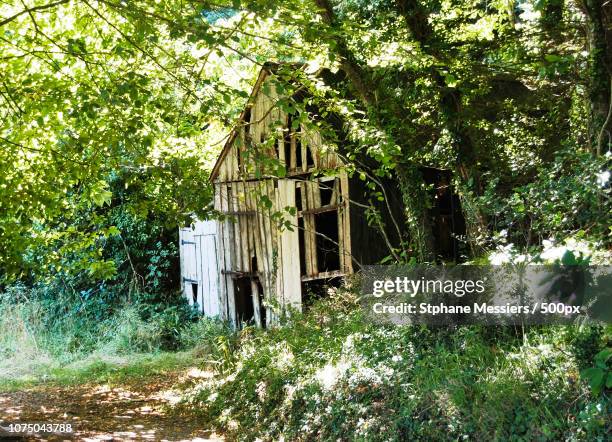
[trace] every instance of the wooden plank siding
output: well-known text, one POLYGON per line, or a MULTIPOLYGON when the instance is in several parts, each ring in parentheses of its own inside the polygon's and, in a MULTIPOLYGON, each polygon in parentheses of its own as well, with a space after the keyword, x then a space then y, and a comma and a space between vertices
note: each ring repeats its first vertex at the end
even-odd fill
POLYGON ((273 303, 301 310, 303 281, 342 275, 353 271, 351 258, 348 179, 341 160, 334 150, 325 145, 319 132, 301 124, 293 130, 290 117, 276 105, 278 98, 273 82, 275 76, 263 69, 248 105, 222 152, 210 176, 215 188, 214 208, 227 216, 219 225, 217 248, 219 252, 221 307, 224 317, 237 325, 236 301, 237 279, 247 277, 250 281, 255 323, 262 324, 265 309, 265 324, 270 325, 276 322, 280 313, 269 308, 273 303), (317 217, 333 211, 337 214, 337 250, 340 264, 338 269, 319 269, 317 247, 322 238, 317 229, 317 217), (285 166, 287 177, 277 178, 278 168, 274 167, 264 170, 262 164, 270 165, 273 161, 255 161, 255 155, 263 156, 285 166), (279 212, 291 224, 292 229, 280 228, 279 212), (286 207, 296 207, 296 198, 301 201, 299 209, 292 213, 285 211, 286 207), (263 292, 264 304, 260 306, 258 281, 263 292), (326 170, 325 177, 318 177, 320 170, 326 170), (262 198, 271 203, 271 208, 262 203, 262 198), (322 201, 322 191, 330 201, 322 201))
MULTIPOLYGON (((300 259, 297 212, 291 213, 284 211, 283 214, 284 219, 289 223, 289 226, 283 227, 280 233, 280 241, 281 261, 279 268, 282 274, 282 292, 281 290, 283 306, 289 306, 297 310, 301 311, 301 288, 300 259)), ((295 207, 296 181, 289 179, 282 179, 278 181, 278 190, 279 208, 282 210, 287 207, 295 207)))

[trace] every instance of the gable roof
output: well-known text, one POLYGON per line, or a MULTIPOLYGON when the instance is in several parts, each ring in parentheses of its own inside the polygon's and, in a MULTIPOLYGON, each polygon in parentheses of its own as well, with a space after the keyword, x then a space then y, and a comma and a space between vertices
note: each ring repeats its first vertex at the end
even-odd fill
POLYGON ((287 66, 291 66, 297 69, 304 66, 304 64, 296 63, 282 63, 266 62, 262 67, 245 107, 234 124, 226 142, 214 165, 210 175, 209 180, 211 183, 218 176, 221 165, 231 149, 236 137, 239 132, 238 127, 244 123, 246 114, 253 104, 254 99, 259 92, 267 77, 272 74, 282 65, 287 66))

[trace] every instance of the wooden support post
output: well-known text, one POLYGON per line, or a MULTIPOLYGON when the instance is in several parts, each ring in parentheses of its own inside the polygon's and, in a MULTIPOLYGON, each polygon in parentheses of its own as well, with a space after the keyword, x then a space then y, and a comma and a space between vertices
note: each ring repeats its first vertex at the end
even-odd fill
POLYGON ((255 323, 257 327, 262 327, 261 314, 261 308, 259 300, 259 287, 256 280, 253 278, 251 278, 251 284, 252 298, 254 313, 254 317, 255 323))
MULTIPOLYGON (((280 245, 282 260, 280 264, 283 283, 279 284, 282 289, 282 301, 285 307, 289 307, 301 311, 301 286, 300 263, 299 240, 297 226, 297 214, 292 215, 284 211, 283 215, 289 222, 292 227, 292 231, 284 227, 280 234, 280 245)), ((295 206, 295 181, 290 179, 283 179, 278 181, 279 209, 295 206)))

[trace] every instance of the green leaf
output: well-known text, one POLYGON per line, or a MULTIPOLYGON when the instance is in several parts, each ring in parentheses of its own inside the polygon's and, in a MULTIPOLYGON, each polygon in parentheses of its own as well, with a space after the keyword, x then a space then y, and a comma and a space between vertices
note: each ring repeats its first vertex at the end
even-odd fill
POLYGON ((600 362, 605 364, 612 356, 612 348, 605 348, 605 349, 601 351, 595 356, 595 360, 596 362, 600 362))
POLYGON ((89 265, 89 273, 91 277, 98 279, 110 279, 116 275, 116 268, 115 264, 111 259, 106 261, 98 261, 94 262, 89 265))
POLYGON ((110 204, 112 196, 112 192, 108 191, 108 183, 105 181, 99 181, 94 184, 90 190, 89 195, 91 201, 96 205, 100 207, 106 204, 110 204))
POLYGON ((561 263, 564 265, 574 265, 578 264, 578 262, 574 254, 571 250, 567 250, 564 254, 561 259, 561 263))
POLYGON ((260 198, 260 202, 265 208, 270 209, 271 209, 273 205, 271 200, 270 199, 267 195, 262 195, 260 198))
POLYGON ((116 226, 110 226, 107 230, 107 235, 110 236, 119 236, 121 232, 120 231, 116 226))
POLYGON ((545 60, 549 62, 558 62, 562 60, 563 59, 561 56, 553 54, 546 54, 545 56, 545 60))
POLYGON ((581 372, 581 376, 588 382, 592 390, 596 393, 600 390, 603 383, 605 373, 603 369, 595 367, 591 367, 586 369, 581 372))

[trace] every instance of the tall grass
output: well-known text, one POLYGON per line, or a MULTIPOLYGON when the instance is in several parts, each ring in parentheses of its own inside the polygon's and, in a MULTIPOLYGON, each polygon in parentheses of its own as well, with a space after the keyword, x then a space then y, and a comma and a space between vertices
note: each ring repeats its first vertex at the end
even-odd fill
POLYGON ((52 357, 46 344, 49 338, 44 326, 44 317, 45 313, 40 303, 30 302, 15 304, 4 302, 0 304, 0 378, 11 378, 36 371, 42 365, 47 365, 51 363, 52 357))
POLYGON ((61 379, 79 383, 79 373, 83 381, 110 370, 111 366, 122 366, 129 360, 147 361, 147 355, 162 355, 167 351, 189 350, 193 356, 210 356, 215 350, 218 336, 230 334, 229 329, 218 320, 181 315, 180 310, 171 306, 152 314, 142 314, 148 306, 136 302, 119 304, 112 312, 101 319, 87 312, 88 306, 76 303, 61 305, 65 300, 58 296, 59 300, 39 299, 23 287, 15 286, 0 295, 0 386, 14 388, 48 380, 61 379))

